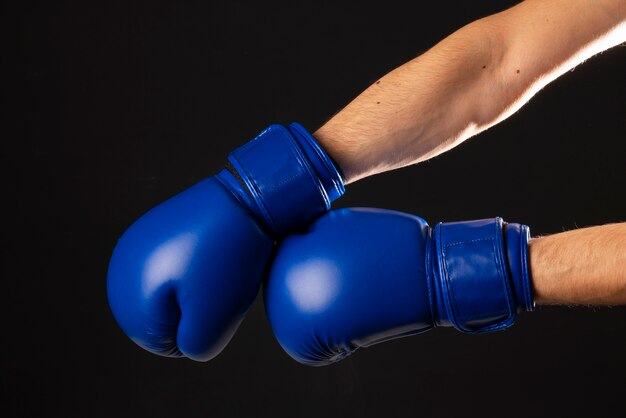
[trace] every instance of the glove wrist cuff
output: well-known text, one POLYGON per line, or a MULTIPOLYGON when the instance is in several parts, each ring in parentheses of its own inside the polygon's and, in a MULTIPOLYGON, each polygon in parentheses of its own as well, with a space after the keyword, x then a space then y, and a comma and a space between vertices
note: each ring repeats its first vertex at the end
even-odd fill
POLYGON ((252 140, 232 152, 228 157, 229 168, 218 174, 220 180, 275 236, 281 236, 305 224, 330 208, 331 202, 340 197, 345 192, 342 176, 330 158, 305 128, 295 122, 287 127, 280 125, 271 125, 252 140))
POLYGON ((533 311, 535 306, 532 295, 529 264, 528 261, 528 244, 530 237, 529 227, 525 225, 515 223, 509 224, 505 224, 505 230, 504 234, 508 264, 517 304, 518 312, 525 311, 533 311))
POLYGON ((441 325, 450 324, 462 332, 473 333, 492 331, 504 329, 512 325, 519 310, 531 310, 533 306, 530 287, 526 249, 529 233, 525 225, 504 223, 501 218, 474 221, 437 224, 432 234, 434 259, 433 274, 437 292, 436 299, 438 315, 441 325))

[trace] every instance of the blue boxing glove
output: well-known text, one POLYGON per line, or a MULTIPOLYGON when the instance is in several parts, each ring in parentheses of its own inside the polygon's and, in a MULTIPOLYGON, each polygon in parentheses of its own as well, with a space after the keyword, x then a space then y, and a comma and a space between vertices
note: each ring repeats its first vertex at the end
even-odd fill
POLYGON ((329 209, 331 202, 344 194, 343 180, 337 168, 311 135, 301 125, 293 123, 287 127, 272 125, 258 136, 229 155, 226 168, 216 175, 200 182, 149 211, 133 224, 118 241, 109 264, 107 284, 109 304, 120 327, 137 344, 156 354, 175 357, 185 356, 194 360, 205 361, 219 354, 232 337, 253 301, 265 274, 277 239, 302 226, 329 209))
POLYGON ((358 349, 391 339, 420 333, 438 326, 452 326, 462 332, 473 333, 501 330, 512 325, 518 312, 532 310, 534 306, 530 285, 527 251, 529 229, 525 225, 504 223, 500 218, 462 222, 438 223, 433 230, 422 218, 398 212, 376 209, 343 209, 330 212, 316 220, 305 232, 289 236, 281 244, 264 287, 265 306, 269 321, 278 341, 290 356, 303 364, 324 365, 336 362, 358 349))

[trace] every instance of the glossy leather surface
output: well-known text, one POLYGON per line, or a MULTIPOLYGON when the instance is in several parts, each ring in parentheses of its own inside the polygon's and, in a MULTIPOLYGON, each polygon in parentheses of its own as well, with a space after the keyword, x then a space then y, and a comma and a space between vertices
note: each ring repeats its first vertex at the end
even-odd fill
POLYGON ((428 225, 418 217, 397 212, 368 209, 342 209, 330 212, 313 223, 305 233, 291 235, 284 240, 274 260, 270 276, 264 288, 266 311, 276 337, 285 350, 300 363, 315 365, 337 361, 361 346, 365 346, 404 334, 428 329, 433 326, 429 303, 427 281, 418 279, 425 276, 425 246, 428 233, 428 225))
POLYGON ((230 340, 253 301, 268 267, 276 239, 293 228, 299 227, 329 208, 331 202, 343 193, 343 184, 339 173, 312 137, 300 126, 294 136, 286 127, 273 125, 248 144, 234 151, 230 157, 235 172, 225 169, 217 175, 200 182, 147 212, 124 233, 115 247, 108 270, 107 287, 110 308, 121 328, 138 345, 156 354, 175 357, 185 356, 194 360, 205 361, 215 357, 230 340))
POLYGON ((126 334, 139 345, 157 354, 178 356, 182 355, 198 360, 211 358, 219 352, 228 341, 254 299, 273 247, 273 242, 250 216, 213 177, 199 183, 152 209, 132 225, 118 242, 110 263, 108 277, 108 293, 110 306, 118 322, 126 334))
POLYGON ((272 125, 248 143, 232 152, 228 158, 245 186, 246 195, 250 197, 248 205, 268 227, 272 234, 280 236, 304 224, 330 208, 330 203, 344 193, 343 182, 339 173, 326 154, 317 144, 313 138, 301 125, 294 123, 287 128, 280 125, 272 125))
POLYGON ((515 294, 518 307, 518 312, 534 310, 535 304, 532 295, 528 257, 528 243, 530 239, 530 231, 528 226, 520 224, 505 224, 505 243, 510 270, 512 282, 515 288, 515 294))
MULTIPOLYGON (((289 355, 303 364, 324 365, 338 361, 358 349, 390 339, 416 334, 438 326, 454 326, 465 332, 489 331, 506 328, 512 324, 518 307, 517 300, 524 299, 523 310, 533 303, 514 293, 525 284, 517 285, 511 281, 528 276, 510 275, 510 268, 520 272, 528 260, 519 245, 524 240, 518 239, 510 251, 517 256, 508 257, 503 230, 507 225, 499 218, 437 225, 433 231, 422 218, 394 211, 358 208, 331 211, 317 219, 305 232, 288 236, 280 246, 264 289, 266 311, 276 338, 289 355)), ((519 236, 515 231, 528 231, 512 223, 510 242, 519 236)))
MULTIPOLYGON (((438 325, 452 325, 460 331, 471 333, 493 331, 506 328, 513 324, 518 309, 517 298, 525 298, 525 293, 515 297, 516 288, 513 279, 521 279, 510 274, 511 270, 521 271, 522 258, 519 245, 515 245, 518 251, 512 251, 512 255, 520 255, 515 260, 508 257, 505 242, 505 224, 501 218, 449 223, 439 223, 434 229, 432 236, 432 250, 434 254, 432 258, 432 281, 437 293, 437 309, 438 325)), ((512 226, 509 230, 509 239, 512 244, 519 244, 519 239, 514 238, 523 228, 512 226)))

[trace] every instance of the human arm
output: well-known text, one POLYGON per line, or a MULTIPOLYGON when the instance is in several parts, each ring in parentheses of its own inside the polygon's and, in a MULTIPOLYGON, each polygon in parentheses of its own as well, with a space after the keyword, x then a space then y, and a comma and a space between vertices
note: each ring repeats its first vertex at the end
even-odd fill
POLYGON ((314 133, 319 142, 339 164, 348 183, 367 176, 420 162, 438 155, 507 118, 521 107, 537 92, 547 84, 592 56, 626 40, 626 0, 527 0, 512 8, 468 24, 440 42, 423 54, 392 71, 374 83, 314 133))
POLYGON ((626 223, 620 223, 584 228, 532 239, 529 244, 530 266, 536 304, 565 304, 610 305, 626 304, 626 223))

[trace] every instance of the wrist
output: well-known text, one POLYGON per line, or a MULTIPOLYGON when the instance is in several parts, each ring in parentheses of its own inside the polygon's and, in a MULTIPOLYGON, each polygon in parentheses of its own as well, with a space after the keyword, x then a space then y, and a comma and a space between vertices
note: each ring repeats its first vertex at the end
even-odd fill
POLYGON ((336 166, 341 171, 344 184, 348 184, 353 182, 360 178, 365 177, 354 162, 354 150, 351 146, 353 139, 343 137, 342 133, 333 124, 332 120, 318 129, 313 135, 317 141, 325 150, 336 166))

